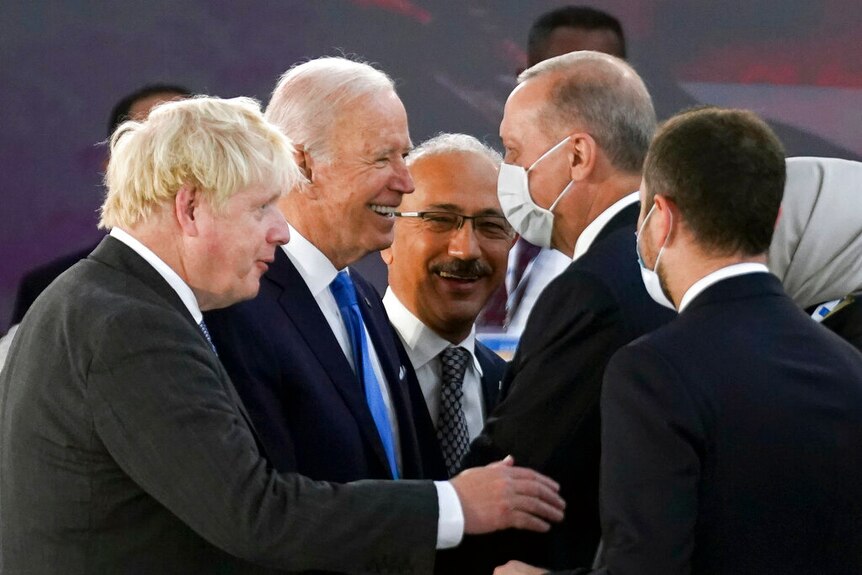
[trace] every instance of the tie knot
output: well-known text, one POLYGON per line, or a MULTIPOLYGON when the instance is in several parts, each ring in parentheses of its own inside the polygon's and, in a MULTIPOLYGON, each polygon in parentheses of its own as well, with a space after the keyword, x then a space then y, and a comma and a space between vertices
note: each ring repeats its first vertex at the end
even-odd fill
POLYGON ((441 359, 443 375, 443 379, 455 383, 460 383, 466 370, 470 356, 469 351, 462 347, 447 347, 441 354, 441 359))
POLYGON ((340 271, 330 285, 331 291, 339 307, 351 307, 357 305, 357 298, 354 285, 347 271, 340 271))

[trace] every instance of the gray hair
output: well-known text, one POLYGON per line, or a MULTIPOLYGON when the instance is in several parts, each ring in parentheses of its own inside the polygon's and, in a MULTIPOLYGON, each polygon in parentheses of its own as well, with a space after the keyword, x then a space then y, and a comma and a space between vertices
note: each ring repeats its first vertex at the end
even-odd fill
POLYGON ((519 84, 538 77, 550 74, 558 75, 551 92, 551 97, 543 112, 546 131, 558 135, 559 130, 581 126, 593 137, 605 152, 613 166, 628 173, 640 172, 657 122, 652 100, 642 80, 633 68, 621 59, 607 54, 591 51, 577 51, 546 60, 524 71, 518 78, 519 84))
POLYGON ((342 57, 323 57, 295 65, 283 74, 274 90, 265 113, 267 120, 276 125, 299 147, 324 161, 331 160, 331 132, 340 114, 348 113, 347 106, 366 96, 394 89, 394 82, 389 76, 367 63, 342 57))
POLYGON ((440 133, 425 141, 411 151, 406 159, 408 168, 421 159, 451 153, 474 153, 485 157, 498 169, 502 161, 501 154, 472 136, 458 133, 440 133))

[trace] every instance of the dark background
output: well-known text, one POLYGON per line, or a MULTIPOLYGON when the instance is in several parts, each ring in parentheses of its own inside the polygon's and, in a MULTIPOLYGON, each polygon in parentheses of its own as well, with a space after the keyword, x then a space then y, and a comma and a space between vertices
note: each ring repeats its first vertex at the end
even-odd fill
MULTIPOLYGON (((524 64, 527 27, 541 13, 566 2, 505 0, 331 0, 304 1, 152 0, 145 2, 91 2, 79 0, 2 0, 0 7, 0 334, 7 326, 18 280, 27 270, 56 256, 79 249, 99 238, 96 213, 102 199, 101 174, 108 117, 115 101, 144 84, 154 82, 180 83, 197 92, 227 97, 249 95, 265 102, 278 77, 294 62, 323 55, 354 54, 377 64, 396 79, 410 119, 412 138, 416 143, 440 131, 467 132, 495 145, 502 106, 514 82, 514 70, 524 64)), ((629 57, 652 91, 660 117, 697 102, 752 108, 776 123, 790 155, 835 155, 858 159, 862 156, 862 10, 859 0, 758 0, 711 2, 671 0, 622 0, 591 3, 619 17, 627 33, 629 57)))

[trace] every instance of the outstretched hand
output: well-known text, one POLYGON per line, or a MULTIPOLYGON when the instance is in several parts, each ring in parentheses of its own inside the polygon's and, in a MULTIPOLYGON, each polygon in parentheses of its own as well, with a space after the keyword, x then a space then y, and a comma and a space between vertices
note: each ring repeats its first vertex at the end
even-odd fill
POLYGON ((457 492, 463 509, 465 522, 465 534, 479 534, 510 528, 542 532, 550 530, 550 522, 562 521, 565 502, 559 495, 559 485, 551 479, 531 469, 515 466, 511 455, 502 460, 479 468, 467 469, 452 479, 451 483, 457 492))

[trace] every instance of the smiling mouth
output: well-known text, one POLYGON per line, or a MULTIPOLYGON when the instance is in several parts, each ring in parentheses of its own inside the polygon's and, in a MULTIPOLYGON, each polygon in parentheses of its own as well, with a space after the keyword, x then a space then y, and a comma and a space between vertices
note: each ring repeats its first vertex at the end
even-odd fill
POLYGON ((475 281, 479 279, 479 275, 464 275, 456 274, 444 271, 440 271, 436 274, 442 278, 454 280, 467 282, 471 281, 475 281))
POLYGON ((370 208, 373 211, 381 215, 388 217, 394 217, 397 207, 390 206, 376 205, 371 205, 370 208))

